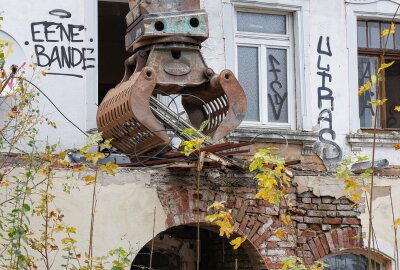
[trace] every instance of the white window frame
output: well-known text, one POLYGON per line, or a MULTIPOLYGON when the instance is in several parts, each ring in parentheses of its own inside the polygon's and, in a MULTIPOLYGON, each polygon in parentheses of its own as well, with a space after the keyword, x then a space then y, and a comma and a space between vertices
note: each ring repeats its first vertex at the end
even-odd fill
MULTIPOLYGON (((287 76, 288 82, 288 110, 289 124, 273 123, 269 123, 264 120, 268 115, 265 107, 260 105, 260 116, 265 118, 258 122, 243 121, 241 127, 250 127, 261 128, 265 127, 281 129, 302 130, 312 130, 313 121, 310 106, 306 105, 311 101, 311 92, 305 90, 310 88, 310 64, 306 61, 309 57, 308 47, 306 38, 309 34, 308 18, 309 6, 309 1, 305 0, 261 0, 257 1, 239 0, 223 0, 223 24, 226 54, 226 67, 233 70, 237 74, 237 44, 246 43, 246 38, 260 41, 267 38, 270 42, 268 47, 282 48, 282 42, 287 41, 291 43, 288 50, 288 70, 287 76), (259 13, 291 15, 287 17, 287 36, 269 34, 237 32, 236 29, 237 25, 236 21, 237 11, 246 11, 259 13)), ((266 51, 260 50, 259 57, 266 51)), ((266 71, 262 76, 267 76, 266 71)), ((260 81, 266 81, 261 78, 260 81)), ((266 90, 264 94, 267 95, 266 90)))
MULTIPOLYGON (((398 1, 389 0, 387 1, 365 0, 361 1, 357 0, 346 0, 346 23, 348 55, 348 76, 349 80, 348 84, 350 89, 358 89, 358 53, 357 30, 357 20, 371 20, 390 21, 399 4, 398 1)), ((359 114, 359 99, 357 91, 349 91, 349 96, 350 104, 355 104, 355 106, 350 106, 350 132, 355 133, 361 129, 359 114)))
MULTIPOLYGON (((293 38, 293 23, 291 14, 286 12, 280 12, 265 10, 260 10, 245 8, 237 8, 235 11, 235 60, 238 59, 238 46, 251 47, 258 47, 258 53, 259 91, 259 121, 244 121, 243 125, 254 126, 260 125, 281 128, 290 128, 294 118, 294 102, 292 102, 294 95, 294 56, 293 49, 294 45, 293 38), (287 91, 288 95, 287 99, 288 107, 288 123, 284 123, 268 122, 268 108, 269 104, 268 99, 267 87, 268 82, 267 77, 267 49, 286 49, 287 65, 287 91), (286 34, 272 34, 237 31, 237 12, 242 12, 277 15, 283 15, 286 19, 286 34)), ((236 61, 234 70, 235 74, 238 74, 238 61, 236 61)))

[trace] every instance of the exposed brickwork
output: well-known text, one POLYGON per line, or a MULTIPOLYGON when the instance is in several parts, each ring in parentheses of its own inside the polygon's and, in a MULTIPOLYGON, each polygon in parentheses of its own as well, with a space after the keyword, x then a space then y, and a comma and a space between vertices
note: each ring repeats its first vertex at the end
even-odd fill
MULTIPOLYGON (((201 222, 206 215, 207 206, 216 201, 226 201, 232 216, 237 233, 246 237, 251 243, 248 253, 257 260, 264 261, 269 269, 281 269, 280 262, 289 256, 298 256, 303 258, 307 264, 340 250, 361 247, 361 238, 353 237, 361 235, 360 221, 357 217, 359 213, 347 199, 337 199, 326 197, 317 197, 310 192, 295 195, 295 188, 292 189, 288 197, 288 202, 292 207, 291 215, 297 232, 288 235, 284 241, 274 235, 274 231, 282 225, 279 215, 288 211, 287 207, 282 205, 280 209, 262 200, 253 199, 257 191, 252 188, 215 188, 203 187, 198 195, 194 187, 170 185, 158 185, 158 194, 167 216, 166 222, 168 227, 183 225, 197 222, 197 213, 200 213, 201 222), (258 248, 258 254, 254 247, 258 248)), ((252 266, 256 269, 266 269, 262 266, 252 266)))

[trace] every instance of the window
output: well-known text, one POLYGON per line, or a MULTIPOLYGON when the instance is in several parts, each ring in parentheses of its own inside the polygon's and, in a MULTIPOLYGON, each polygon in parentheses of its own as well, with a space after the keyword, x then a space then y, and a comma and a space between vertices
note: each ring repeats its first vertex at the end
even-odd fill
POLYGON ((294 98, 293 45, 293 41, 291 15, 287 13, 266 13, 254 12, 250 10, 236 10, 236 28, 235 35, 236 57, 236 71, 239 79, 246 93, 248 101, 248 111, 245 119, 245 123, 256 124, 261 124, 280 127, 290 127, 293 118, 294 109, 291 103, 294 98))
MULTIPOLYGON (((340 254, 329 257, 322 261, 330 266, 324 269, 326 270, 367 270, 369 263, 368 258, 365 256, 356 254, 344 253, 345 254, 340 254)), ((372 266, 374 270, 384 270, 386 269, 384 265, 378 261, 372 260, 372 266)))
MULTIPOLYGON (((386 63, 394 61, 394 64, 389 68, 383 71, 383 77, 368 91, 363 93, 359 98, 359 107, 360 127, 366 129, 373 128, 375 114, 377 114, 377 127, 383 129, 400 129, 400 114, 394 110, 395 106, 400 104, 400 33, 397 32, 387 36, 381 37, 381 32, 385 29, 390 29, 390 23, 386 22, 372 21, 360 21, 357 22, 358 57, 358 82, 360 87, 368 81, 372 81, 372 76, 377 74, 377 70, 382 63, 386 63), (370 102, 374 100, 386 98, 389 100, 382 106, 378 107, 377 112, 370 102)), ((400 24, 396 24, 397 29, 400 29, 400 24)))

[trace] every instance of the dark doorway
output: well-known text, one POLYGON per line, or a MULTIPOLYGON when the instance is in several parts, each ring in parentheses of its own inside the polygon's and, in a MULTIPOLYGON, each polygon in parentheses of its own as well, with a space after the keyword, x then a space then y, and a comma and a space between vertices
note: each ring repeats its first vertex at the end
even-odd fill
POLYGON ((99 65, 98 72, 98 91, 99 105, 109 89, 115 87, 121 80, 124 74, 124 60, 130 56, 125 50, 125 39, 126 27, 125 16, 129 11, 129 7, 128 3, 115 2, 103 1, 98 1, 98 61, 99 65))
MULTIPOLYGON (((152 269, 163 270, 196 270, 197 229, 195 226, 185 225, 171 228, 161 233, 155 237, 153 242, 154 248, 152 264, 152 269)), ((207 228, 202 228, 200 232, 200 241, 201 245, 200 260, 200 270, 227 270, 235 269, 236 264, 238 270, 261 269, 253 264, 255 260, 250 257, 255 254, 249 254, 245 245, 235 251, 229 243, 229 240, 218 235, 217 231, 207 228)), ((131 270, 147 269, 150 264, 150 252, 152 242, 148 242, 138 253, 132 264, 131 270)))

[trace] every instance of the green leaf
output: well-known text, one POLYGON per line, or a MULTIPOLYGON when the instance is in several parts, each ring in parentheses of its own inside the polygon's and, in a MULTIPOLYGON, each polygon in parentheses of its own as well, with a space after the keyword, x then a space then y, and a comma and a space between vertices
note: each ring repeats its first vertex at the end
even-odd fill
POLYGON ((30 205, 26 204, 23 204, 22 207, 25 212, 29 212, 31 209, 30 205))

